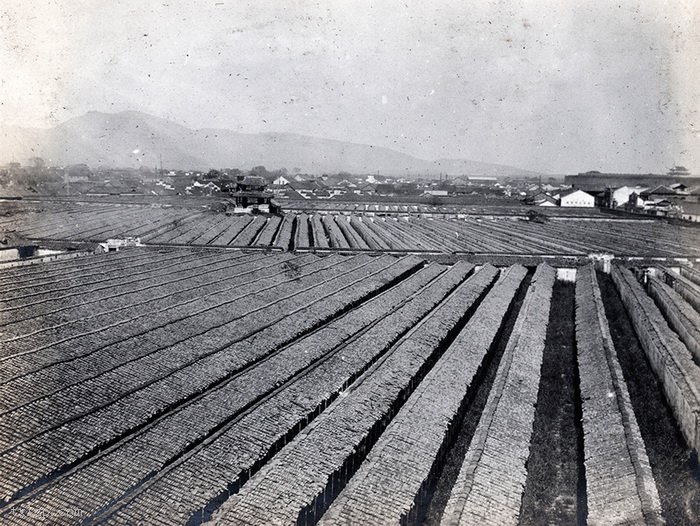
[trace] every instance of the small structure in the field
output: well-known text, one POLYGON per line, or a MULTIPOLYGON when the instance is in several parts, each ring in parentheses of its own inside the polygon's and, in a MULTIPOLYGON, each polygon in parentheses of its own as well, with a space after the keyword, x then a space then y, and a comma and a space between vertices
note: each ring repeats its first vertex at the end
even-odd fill
POLYGON ((562 267, 558 267, 556 270, 556 277, 557 281, 569 283, 575 283, 576 280, 577 270, 575 267, 568 268, 562 267))
POLYGON ((601 253, 591 253, 588 257, 594 264, 595 267, 600 270, 607 274, 611 272, 612 267, 612 263, 615 258, 615 256, 611 254, 601 253))
POLYGON ((560 198, 560 207, 595 207, 595 200, 594 196, 581 190, 571 189, 561 193, 560 198))
POLYGON ((10 261, 34 257, 38 251, 38 247, 33 245, 24 245, 22 246, 4 246, 0 247, 0 261, 10 261))
POLYGON ((233 213, 270 213, 270 204, 274 194, 267 191, 267 185, 265 181, 262 177, 252 176, 237 176, 235 190, 230 194, 234 205, 233 213))
POLYGON ((104 242, 98 244, 96 251, 97 253, 110 252, 116 252, 123 248, 127 247, 131 247, 142 246, 141 242, 139 237, 128 237, 121 239, 108 239, 104 242))
POLYGON ((448 195, 448 190, 442 189, 426 189, 423 194, 424 196, 428 196, 447 197, 448 195))
POLYGON ((527 213, 527 217, 528 221, 536 223, 544 224, 549 220, 548 216, 535 210, 529 210, 527 213))

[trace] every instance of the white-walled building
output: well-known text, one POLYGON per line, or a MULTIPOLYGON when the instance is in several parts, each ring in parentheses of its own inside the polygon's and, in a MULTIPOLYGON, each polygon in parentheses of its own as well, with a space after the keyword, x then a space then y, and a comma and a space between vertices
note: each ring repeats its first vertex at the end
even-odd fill
POLYGON ((274 185, 283 186, 290 183, 290 179, 289 179, 282 175, 281 175, 275 179, 272 183, 274 185))
POLYGON ((595 200, 594 196, 581 190, 571 190, 566 192, 562 192, 560 199, 560 207, 595 207, 595 200))

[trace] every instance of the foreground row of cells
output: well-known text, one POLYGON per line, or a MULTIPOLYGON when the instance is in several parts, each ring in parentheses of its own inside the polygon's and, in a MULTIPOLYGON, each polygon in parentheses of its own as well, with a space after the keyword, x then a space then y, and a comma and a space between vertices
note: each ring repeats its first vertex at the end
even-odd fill
POLYGON ((616 266, 609 277, 587 266, 578 270, 574 285, 556 280, 556 270, 544 264, 534 268, 435 264, 410 256, 251 254, 200 250, 143 248, 3 270, 0 315, 2 378, 0 385, 0 519, 9 524, 294 524, 525 524, 537 515, 551 522, 575 522, 580 515, 588 524, 693 523, 697 488, 692 454, 680 478, 688 505, 674 505, 668 471, 645 435, 646 419, 616 342, 624 320, 659 386, 648 386, 666 404, 671 436, 678 431, 673 454, 688 455, 698 447, 698 316, 700 278, 692 269, 641 274, 616 266), (539 429, 556 426, 543 391, 549 368, 560 359, 556 352, 573 354, 567 378, 576 394, 575 426, 580 450, 550 452, 581 476, 565 491, 552 480, 550 495, 538 496, 536 480, 542 473, 539 429), (608 315, 613 301, 620 305, 624 317, 608 315), (568 334, 555 329, 569 322, 568 334), (546 499, 566 504, 548 507, 546 499))

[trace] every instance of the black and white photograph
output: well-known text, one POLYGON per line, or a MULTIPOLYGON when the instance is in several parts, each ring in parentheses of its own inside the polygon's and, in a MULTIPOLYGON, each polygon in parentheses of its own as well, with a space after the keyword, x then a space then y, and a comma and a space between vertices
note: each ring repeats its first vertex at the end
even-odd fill
POLYGON ((0 526, 700 526, 700 0, 3 0, 0 4, 0 526))

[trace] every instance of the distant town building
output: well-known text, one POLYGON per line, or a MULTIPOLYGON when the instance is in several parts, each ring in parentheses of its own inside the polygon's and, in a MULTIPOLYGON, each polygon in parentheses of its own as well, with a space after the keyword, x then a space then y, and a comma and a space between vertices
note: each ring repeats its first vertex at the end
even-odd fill
POLYGON ((668 186, 678 193, 682 193, 687 191, 688 187, 688 186, 682 183, 675 183, 668 186))
POLYGON ((638 194, 649 189, 644 187, 638 186, 622 186, 612 191, 610 204, 609 207, 614 208, 626 206, 629 202, 630 196, 634 193, 638 194))
POLYGON ((559 202, 557 197, 553 196, 548 192, 543 191, 539 190, 534 192, 529 195, 523 200, 525 204, 536 206, 558 206, 559 202))
POLYGON ((262 177, 254 176, 245 176, 241 175, 236 177, 235 191, 230 194, 234 204, 234 208, 233 213, 270 213, 273 194, 267 191, 267 185, 265 181, 262 177))
POLYGON ((632 211, 635 211, 650 215, 661 216, 679 216, 681 208, 671 199, 667 197, 667 194, 654 194, 653 191, 647 190, 639 193, 634 192, 630 195, 628 208, 632 211))
POLYGON ((492 185, 498 183, 498 179, 496 177, 488 176, 468 176, 467 179, 469 184, 476 185, 492 185))
POLYGON ((280 176, 273 180, 272 185, 282 186, 286 185, 290 183, 290 179, 289 179, 283 175, 280 175, 280 176))
POLYGON ((362 195, 373 195, 376 193, 377 185, 375 184, 368 183, 359 187, 355 186, 357 185, 348 186, 348 188, 351 188, 355 194, 362 195))
POLYGON ((650 188, 660 185, 665 185, 669 186, 673 184, 680 183, 688 187, 700 185, 700 177, 696 176, 690 175, 688 171, 682 167, 676 167, 665 174, 604 173, 593 171, 565 176, 565 183, 579 189, 586 191, 602 191, 612 188, 619 188, 625 186, 633 187, 638 186, 650 188))
POLYGON ((286 185, 288 187, 306 199, 311 199, 317 197, 317 194, 322 191, 326 193, 328 189, 322 181, 318 180, 303 180, 301 181, 292 181, 286 185))
POLYGON ((560 207, 595 207, 595 196, 581 190, 571 189, 561 193, 560 198, 560 207))
POLYGON ((663 197, 674 196, 678 195, 678 192, 670 186, 663 185, 659 185, 650 189, 639 192, 646 199, 663 196, 663 197))
POLYGON ((541 193, 534 197, 532 204, 537 206, 550 207, 554 207, 558 206, 558 200, 554 197, 550 195, 545 193, 541 193))
POLYGON ((240 192, 250 191, 259 192, 265 191, 267 184, 264 178, 257 176, 252 176, 238 175, 236 179, 235 191, 240 192))
POLYGON ((685 220, 695 222, 700 222, 700 203, 694 202, 684 202, 680 204, 680 217, 685 220))
POLYGON ((688 169, 683 166, 677 166, 679 165, 672 167, 666 174, 672 177, 687 177, 691 175, 688 169))
POLYGON ((394 196, 420 195, 422 193, 417 184, 409 183, 400 183, 398 184, 383 183, 377 184, 375 190, 377 195, 394 196))

